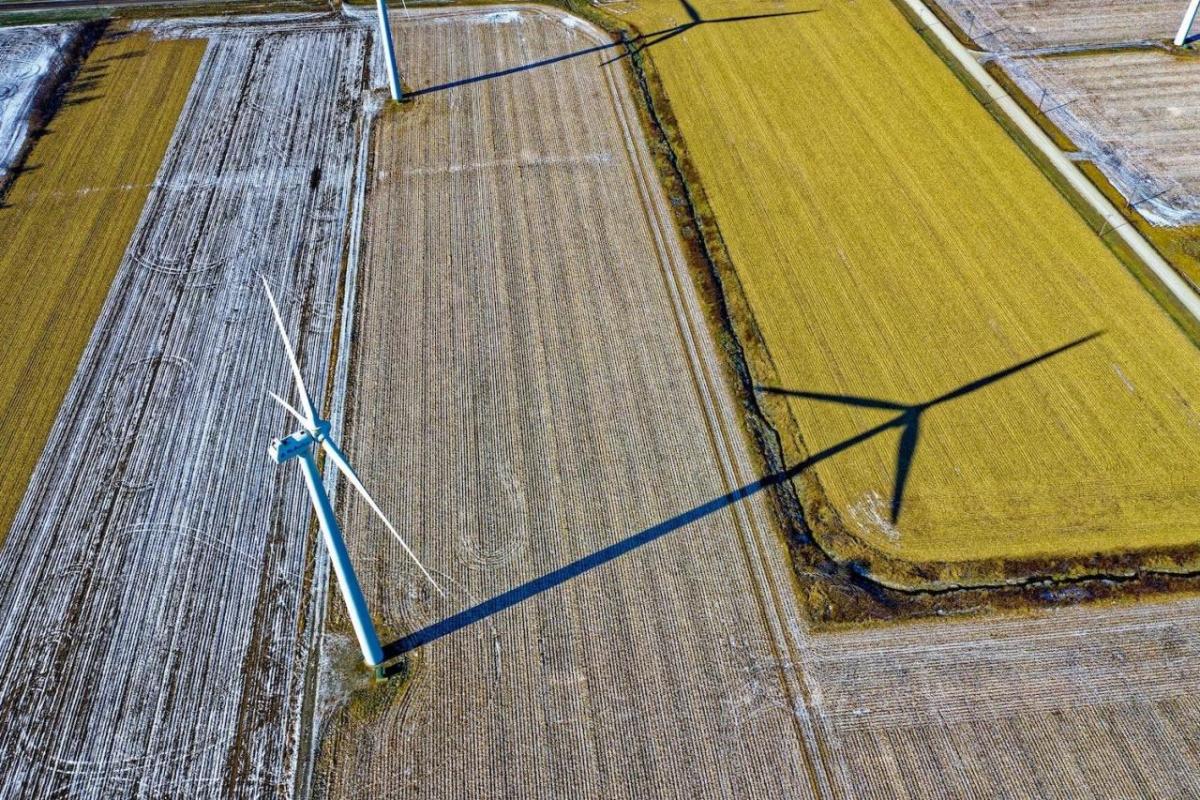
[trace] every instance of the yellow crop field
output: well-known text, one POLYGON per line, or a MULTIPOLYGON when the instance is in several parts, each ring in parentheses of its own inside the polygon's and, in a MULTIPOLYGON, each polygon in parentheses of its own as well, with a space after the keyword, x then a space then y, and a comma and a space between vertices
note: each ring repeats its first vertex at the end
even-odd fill
POLYGON ((0 314, 6 323, 4 355, 0 365, 0 420, 6 433, 6 466, 0 498, 0 541, 9 528, 146 199, 205 47, 202 41, 151 42, 149 35, 110 34, 97 44, 45 135, 38 140, 0 210, 0 241, 0 314))
POLYGON ((727 4, 640 0, 628 16, 642 31, 683 31, 643 38, 643 53, 660 84, 733 266, 725 281, 743 338, 761 404, 781 434, 810 525, 823 548, 892 585, 929 587, 1050 573, 1069 574, 1140 568, 1176 570, 1200 562, 1200 481, 1194 468, 1200 453, 1200 352, 888 0, 727 4))

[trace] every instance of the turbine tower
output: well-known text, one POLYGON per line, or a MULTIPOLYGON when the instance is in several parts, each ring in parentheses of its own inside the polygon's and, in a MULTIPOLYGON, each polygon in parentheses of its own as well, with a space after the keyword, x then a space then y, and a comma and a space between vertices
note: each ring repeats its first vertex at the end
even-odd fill
POLYGON ((402 89, 394 50, 394 46, 389 24, 386 0, 377 0, 377 10, 379 21, 380 35, 383 46, 385 62, 385 68, 387 69, 392 99, 399 102, 402 98, 402 89))
POLYGON ((1191 0, 1174 40, 1174 44, 1181 47, 1185 45, 1187 39, 1200 6, 1200 0, 1191 0))
POLYGON ((299 367, 274 297, 264 276, 263 283, 290 365, 303 409, 303 414, 273 392, 269 394, 300 423, 302 429, 285 438, 273 441, 268 452, 278 465, 294 459, 300 460, 307 486, 354 630, 366 663, 376 669, 384 660, 382 649, 325 488, 313 451, 314 445, 319 444, 330 459, 383 522, 427 580, 444 596, 444 592, 408 546, 368 492, 340 449, 330 436, 330 422, 317 416, 303 381, 299 367))

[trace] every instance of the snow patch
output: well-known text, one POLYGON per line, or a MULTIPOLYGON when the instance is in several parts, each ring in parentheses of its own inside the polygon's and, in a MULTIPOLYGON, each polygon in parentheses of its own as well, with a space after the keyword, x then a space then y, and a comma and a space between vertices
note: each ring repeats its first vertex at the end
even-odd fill
POLYGON ((1122 382, 1130 394, 1135 394, 1136 390, 1134 385, 1121 369, 1115 362, 1111 364, 1111 366, 1114 372, 1122 382))
POLYGON ((887 537, 889 541, 896 542, 900 540, 900 530, 890 521, 891 512, 890 503, 886 500, 875 490, 871 490, 849 508, 849 514, 852 519, 861 526, 881 532, 887 537))
POLYGON ((21 150, 28 133, 28 123, 33 110, 33 101, 43 81, 50 73, 62 49, 78 29, 77 25, 42 25, 7 28, 0 28, 0 174, 8 172, 21 150))

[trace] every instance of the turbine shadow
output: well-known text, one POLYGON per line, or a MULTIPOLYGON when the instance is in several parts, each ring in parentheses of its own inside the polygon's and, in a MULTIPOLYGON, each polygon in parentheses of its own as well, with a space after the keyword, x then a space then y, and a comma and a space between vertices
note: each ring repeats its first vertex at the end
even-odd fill
POLYGON ((405 97, 412 98, 499 78, 544 67, 588 55, 624 47, 626 51, 603 62, 604 66, 680 35, 700 25, 744 22, 817 13, 820 9, 703 19, 692 5, 686 0, 680 0, 689 18, 689 22, 659 31, 643 34, 630 38, 624 36, 618 41, 605 43, 536 61, 410 91, 405 97))
POLYGON ((1088 342, 1102 335, 1103 331, 1097 331, 1009 367, 989 374, 922 403, 906 404, 875 398, 784 389, 779 387, 757 386, 756 390, 761 392, 843 405, 900 412, 896 417, 870 430, 868 438, 893 428, 902 428, 896 459, 896 465, 890 509, 891 523, 898 523, 902 508, 904 493, 920 437, 921 417, 926 411, 967 395, 1014 374, 1088 342))
POLYGON ((790 480, 811 467, 890 429, 902 427, 893 497, 893 513, 897 515, 919 436, 919 418, 925 411, 979 390, 1099 337, 1104 331, 1097 331, 1003 369, 984 376, 922 403, 910 405, 870 397, 791 390, 774 387, 757 387, 759 391, 827 402, 899 412, 897 417, 859 433, 809 456, 795 465, 744 485, 518 586, 385 645, 382 650, 387 661, 396 658, 556 587, 584 573, 608 563, 632 551, 763 490, 790 480))

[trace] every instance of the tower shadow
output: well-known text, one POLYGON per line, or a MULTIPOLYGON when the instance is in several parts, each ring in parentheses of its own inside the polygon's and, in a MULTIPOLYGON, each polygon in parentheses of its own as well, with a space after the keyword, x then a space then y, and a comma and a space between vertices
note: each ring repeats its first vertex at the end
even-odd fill
POLYGON ((552 65, 591 54, 624 48, 623 52, 601 63, 602 67, 676 37, 697 26, 744 22, 817 13, 821 9, 813 9, 752 15, 745 15, 708 19, 702 18, 697 10, 686 0, 680 0, 688 16, 688 22, 658 31, 628 37, 623 34, 620 40, 605 43, 552 57, 413 90, 407 93, 406 97, 411 98, 495 79, 552 65))
POLYGON ((758 391, 859 407, 896 411, 896 417, 813 454, 792 466, 746 484, 554 570, 385 645, 383 649, 385 659, 391 660, 556 587, 569 580, 614 560, 636 549, 770 487, 785 483, 813 466, 893 428, 902 428, 892 500, 893 521, 898 519, 905 486, 920 435, 920 418, 928 411, 977 391, 1099 337, 1104 331, 1097 331, 998 371, 986 375, 924 402, 909 405, 870 397, 804 391, 770 387, 757 387, 758 391))

